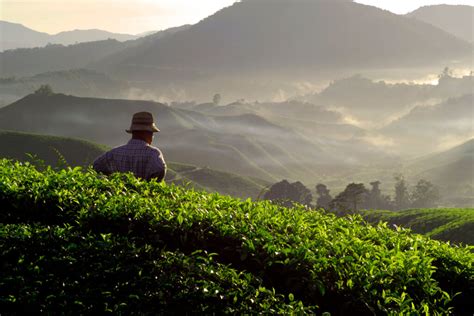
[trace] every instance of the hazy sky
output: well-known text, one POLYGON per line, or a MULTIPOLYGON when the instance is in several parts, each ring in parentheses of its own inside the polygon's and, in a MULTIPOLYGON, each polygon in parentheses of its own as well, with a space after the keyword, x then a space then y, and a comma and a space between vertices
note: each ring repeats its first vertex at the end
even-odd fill
MULTIPOLYGON (((0 0, 0 19, 21 24, 36 30, 53 34, 65 30, 98 28, 114 32, 129 33, 134 34, 152 30, 158 30, 174 26, 195 23, 222 8, 236 2, 236 0, 0 0)), ((450 4, 473 4, 474 0, 355 0, 359 2, 376 6, 398 13, 406 13, 424 5, 445 3, 450 4)))

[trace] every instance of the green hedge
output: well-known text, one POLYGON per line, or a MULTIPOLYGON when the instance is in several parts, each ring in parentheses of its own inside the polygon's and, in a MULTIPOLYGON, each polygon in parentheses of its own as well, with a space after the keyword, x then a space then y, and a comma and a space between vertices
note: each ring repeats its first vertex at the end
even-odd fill
MULTIPOLYGON (((186 296, 177 289, 176 295, 153 298, 160 301, 158 310, 186 312, 188 306, 222 312, 266 312, 272 305, 273 312, 286 313, 291 311, 342 314, 459 314, 471 315, 473 310, 474 276, 472 247, 458 248, 403 230, 393 231, 382 224, 374 227, 365 223, 361 217, 341 218, 322 212, 309 211, 303 207, 288 209, 265 202, 242 201, 228 197, 189 190, 154 182, 142 182, 129 175, 117 175, 107 178, 80 169, 38 172, 31 166, 3 160, 0 164, 0 218, 5 227, 4 240, 13 237, 7 228, 38 229, 39 235, 31 233, 30 240, 46 245, 37 254, 47 261, 53 260, 47 249, 52 240, 45 236, 46 232, 70 229, 60 255, 69 256, 69 238, 84 238, 92 243, 100 243, 109 235, 111 246, 129 253, 145 248, 154 250, 143 261, 144 270, 152 262, 163 268, 170 284, 179 279, 189 283, 210 282, 228 299, 218 305, 219 293, 207 301, 199 294, 186 296), (210 279, 196 258, 196 252, 206 262, 212 262, 223 278, 210 279), (175 271, 167 263, 172 256, 179 263, 187 262, 194 273, 175 271), (187 300, 188 304, 176 304, 175 298, 187 300), (213 254, 211 258, 201 254, 213 254)), ((140 263, 129 266, 127 256, 115 255, 113 263, 98 254, 97 263, 91 271, 99 277, 118 267, 140 270, 140 263)), ((134 305, 127 298, 135 289, 116 293, 112 286, 109 291, 116 295, 106 307, 115 311, 122 303, 134 305)), ((102 290, 96 283, 84 281, 81 277, 86 270, 81 267, 74 281, 78 289, 95 292, 102 290)), ((56 296, 59 290, 31 282, 31 291, 56 296)), ((98 295, 94 301, 85 303, 88 310, 105 308, 108 299, 98 295)), ((20 273, 10 268, 4 270, 1 282, 20 273)), ((10 306, 22 307, 29 298, 20 295, 10 306)), ((20 254, 30 252, 27 243, 16 246, 20 254)), ((141 276, 130 274, 128 282, 142 283, 141 276)), ((60 265, 51 278, 60 278, 64 273, 60 265)), ((9 251, 12 243, 2 242, 2 254, 9 251)), ((147 297, 136 294, 146 310, 147 297)), ((68 297, 82 301, 73 291, 68 297)), ((14 256, 8 262, 7 266, 14 267, 14 256)), ((80 249, 87 247, 82 243, 74 243, 80 249)), ((47 305, 41 309, 50 310, 55 306, 47 305)), ((38 300, 33 306, 44 304, 38 300)), ((38 274, 44 274, 40 267, 38 274)))

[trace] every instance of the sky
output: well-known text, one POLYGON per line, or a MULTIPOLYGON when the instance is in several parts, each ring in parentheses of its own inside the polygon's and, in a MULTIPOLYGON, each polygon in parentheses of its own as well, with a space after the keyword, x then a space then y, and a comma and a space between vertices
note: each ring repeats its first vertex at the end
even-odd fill
MULTIPOLYGON (((19 23, 38 31, 54 34, 63 31, 78 29, 101 29, 117 33, 138 34, 143 32, 160 30, 179 25, 196 23, 224 7, 231 5, 237 0, 0 0, 0 20, 19 23)), ((372 5, 400 14, 407 13, 425 5, 438 4, 473 4, 474 0, 356 0, 356 2, 372 5)))

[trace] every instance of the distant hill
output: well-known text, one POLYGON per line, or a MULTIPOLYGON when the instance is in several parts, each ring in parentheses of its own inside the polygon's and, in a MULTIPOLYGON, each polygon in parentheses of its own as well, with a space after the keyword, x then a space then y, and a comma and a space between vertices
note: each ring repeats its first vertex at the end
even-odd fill
POLYGON ((91 63, 123 49, 126 44, 115 40, 105 40, 101 41, 83 43, 75 45, 65 46, 57 44, 51 45, 41 48, 25 48, 7 51, 0 53, 0 67, 2 70, 1 77, 18 76, 28 76, 46 72, 82 68, 91 63))
POLYGON ((453 98, 447 100, 436 105, 416 106, 411 111, 380 130, 385 136, 390 137, 396 141, 397 145, 404 147, 409 152, 420 155, 439 150, 438 146, 443 139, 447 140, 452 139, 469 139, 472 135, 472 107, 474 100, 474 94, 468 94, 461 97, 453 98))
POLYGON ((0 78, 0 98, 11 103, 33 92, 41 86, 46 84, 50 85, 55 92, 82 96, 107 97, 127 97, 130 92, 130 87, 126 82, 113 79, 108 75, 94 71, 85 69, 72 69, 67 70, 41 73, 33 76, 0 78))
MULTIPOLYGON (((3 77, 14 76, 28 76, 46 72, 85 68, 104 58, 108 59, 116 53, 126 48, 133 47, 137 45, 146 46, 150 41, 154 41, 171 35, 183 30, 187 29, 190 25, 182 25, 184 26, 170 28, 162 31, 158 31, 144 37, 134 36, 124 42, 118 41, 127 39, 126 35, 122 36, 97 30, 81 31, 75 31, 59 33, 58 36, 65 37, 75 37, 70 42, 49 40, 43 47, 27 48, 20 48, 3 52, 0 51, 0 64, 2 71, 0 75, 3 77), (90 41, 79 43, 78 39, 87 37, 94 38, 94 41, 90 41)), ((18 38, 29 37, 18 31, 18 38)), ((5 25, 9 28, 11 24, 5 23, 0 25, 5 25)), ((21 26, 20 30, 27 29, 21 26)), ((23 30, 28 33, 29 31, 23 30)))
POLYGON ((123 52, 116 58, 108 58, 101 63, 111 71, 121 73, 121 67, 129 70, 123 74, 145 71, 139 69, 147 67, 148 72, 155 70, 157 78, 168 79, 183 71, 200 71, 213 73, 279 71, 299 69, 309 71, 324 68, 339 68, 363 66, 377 66, 381 67, 425 65, 470 56, 473 46, 437 28, 423 22, 394 14, 377 8, 348 1, 317 1, 249 0, 236 3, 220 11, 185 30, 163 39, 147 44, 145 48, 135 47, 123 52))
POLYGON ((460 97, 472 93, 473 86, 472 82, 473 78, 470 74, 459 78, 448 74, 440 74, 438 84, 392 83, 370 79, 361 75, 357 75, 333 81, 319 93, 302 96, 295 99, 322 105, 326 107, 342 108, 345 112, 362 121, 369 121, 382 125, 387 123, 395 117, 402 115, 418 104, 435 100, 443 100, 455 97, 460 97))
MULTIPOLYGON (((108 148, 104 146, 80 139, 50 136, 10 131, 0 130, 0 157, 22 161, 27 161, 39 166, 43 164, 55 167, 80 166, 85 168, 92 164, 95 158, 104 153, 108 148)), ((168 162, 167 182, 183 185, 189 185, 197 189, 229 195, 242 198, 257 198, 261 190, 269 183, 258 179, 248 178, 225 172, 172 162, 168 162)))
POLYGON ((0 39, 0 52, 6 50, 21 48, 29 48, 46 46, 48 44, 57 44, 66 45, 111 39, 122 41, 132 40, 138 38, 138 36, 126 34, 118 34, 96 29, 86 30, 77 30, 61 32, 55 35, 51 35, 47 33, 35 31, 20 24, 4 21, 0 21, 0 34, 2 35, 0 39))
POLYGON ((114 33, 102 30, 96 29, 90 29, 88 30, 77 30, 67 31, 61 32, 52 36, 52 43, 66 45, 76 44, 78 43, 98 41, 110 39, 113 39, 121 42, 126 41, 133 40, 138 38, 138 36, 128 34, 114 33))
POLYGON ((43 32, 39 32, 26 27, 20 24, 7 22, 5 21, 0 21, 0 33, 2 36, 0 39, 0 52, 6 50, 25 47, 26 48, 42 46, 46 45, 50 36, 49 34, 43 32))
POLYGON ((271 181, 275 181, 283 178, 296 179, 314 179, 323 166, 337 164, 343 160, 329 153, 290 129, 274 124, 256 115, 225 117, 206 115, 191 111, 175 109, 159 103, 145 101, 81 98, 59 94, 49 96, 32 94, 0 110, 0 128, 69 137, 77 137, 112 146, 125 142, 129 136, 123 131, 129 126, 132 113, 145 110, 153 113, 162 131, 157 138, 158 146, 164 150, 168 160, 200 166, 208 166, 214 169, 231 172, 239 175, 255 177, 271 181))
POLYGON ((445 151, 420 158, 410 163, 407 167, 408 172, 415 175, 417 179, 426 179, 433 182, 441 188, 441 194, 445 202, 452 205, 465 206, 474 206, 474 138, 467 142, 445 151))
POLYGON ((265 187, 270 185, 269 182, 254 178, 241 176, 227 172, 215 170, 207 167, 202 168, 190 165, 175 163, 170 163, 166 179, 167 182, 179 185, 189 185, 197 189, 204 190, 210 192, 216 192, 223 194, 241 198, 250 198, 255 199, 259 198, 265 187))
POLYGON ((464 5, 435 5, 431 6, 424 6, 408 14, 409 16, 433 25, 462 39, 469 42, 474 42, 474 6, 464 5))
POLYGON ((91 164, 96 157, 105 152, 106 148, 105 146, 98 145, 88 141, 72 138, 56 137, 9 131, 4 130, 0 130, 0 157, 5 158, 23 161, 37 162, 41 159, 47 165, 56 166, 60 165, 65 166, 64 163, 71 166, 80 166, 85 167, 91 164), (30 154, 36 157, 34 160, 33 158, 26 154, 30 154))

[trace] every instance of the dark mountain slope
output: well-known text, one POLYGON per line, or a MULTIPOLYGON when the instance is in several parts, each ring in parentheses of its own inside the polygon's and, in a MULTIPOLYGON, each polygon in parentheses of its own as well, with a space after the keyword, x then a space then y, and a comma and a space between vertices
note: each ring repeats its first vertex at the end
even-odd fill
POLYGON ((474 42, 473 32, 474 34, 474 6, 462 5, 435 5, 431 6, 424 6, 408 14, 409 16, 433 25, 462 39, 469 42, 474 42))
POLYGON ((123 53, 118 60, 110 60, 109 69, 116 70, 120 67, 154 67, 165 75, 173 69, 197 70, 218 72, 247 70, 251 71, 318 68, 327 67, 412 65, 450 59, 469 55, 471 51, 470 45, 428 24, 372 7, 346 1, 301 0, 295 1, 271 1, 253 0, 240 2, 222 10, 185 30, 151 44, 141 51, 131 50, 129 54, 123 53))
POLYGON ((32 75, 44 72, 52 71, 67 70, 77 68, 82 68, 86 65, 105 57, 124 48, 125 43, 114 40, 99 41, 67 46, 59 45, 51 45, 41 48, 28 48, 11 50, 0 53, 0 68, 2 77, 32 75))

